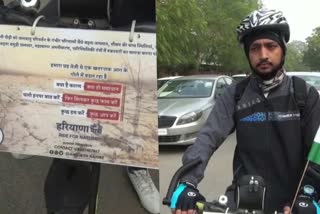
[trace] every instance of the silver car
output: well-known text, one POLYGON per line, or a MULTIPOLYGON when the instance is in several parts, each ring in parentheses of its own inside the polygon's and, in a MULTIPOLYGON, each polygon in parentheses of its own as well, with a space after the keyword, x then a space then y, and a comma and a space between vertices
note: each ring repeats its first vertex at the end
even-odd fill
POLYGON ((159 89, 158 94, 158 137, 160 145, 186 145, 194 143, 198 132, 207 119, 214 105, 216 98, 222 94, 225 88, 234 81, 231 77, 220 75, 195 75, 189 76, 182 77, 168 81, 164 86, 159 89))
POLYGON ((178 78, 182 76, 170 76, 168 77, 163 77, 158 79, 157 82, 157 89, 159 89, 168 81, 172 79, 178 78))
POLYGON ((234 74, 236 75, 232 75, 232 77, 234 80, 239 82, 244 79, 249 75, 246 74, 234 74))
POLYGON ((299 77, 303 79, 309 84, 315 87, 319 94, 320 94, 320 72, 287 72, 285 73, 289 76, 295 76, 299 77))

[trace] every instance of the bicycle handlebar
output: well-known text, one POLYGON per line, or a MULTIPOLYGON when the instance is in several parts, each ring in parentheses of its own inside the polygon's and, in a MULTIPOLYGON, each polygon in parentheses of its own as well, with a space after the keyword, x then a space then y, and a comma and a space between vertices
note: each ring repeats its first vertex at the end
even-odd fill
MULTIPOLYGON (((224 208, 222 207, 217 206, 216 203, 210 202, 197 202, 196 207, 197 214, 264 214, 264 212, 262 211, 253 211, 251 212, 247 210, 239 209, 235 210, 231 210, 227 207, 224 208)), ((284 213, 274 212, 277 214, 282 214, 284 213)))
POLYGON ((166 196, 163 200, 163 205, 171 206, 171 199, 174 191, 178 184, 181 177, 186 173, 193 167, 201 163, 201 160, 199 156, 198 158, 193 160, 179 168, 176 172, 171 180, 166 196))
MULTIPOLYGON (((166 197, 162 200, 163 205, 171 206, 171 199, 176 188, 177 187, 182 176, 188 172, 191 168, 201 163, 202 162, 200 158, 201 157, 199 157, 195 159, 186 164, 185 164, 178 169, 171 180, 170 184, 167 191, 166 197)), ((221 213, 230 214, 249 214, 253 213, 258 214, 263 214, 263 212, 261 211, 248 212, 247 210, 241 210, 229 211, 229 207, 220 207, 218 206, 212 202, 197 202, 197 210, 199 214, 223 214, 221 213)), ((278 213, 276 214, 280 214, 282 213, 278 213)))

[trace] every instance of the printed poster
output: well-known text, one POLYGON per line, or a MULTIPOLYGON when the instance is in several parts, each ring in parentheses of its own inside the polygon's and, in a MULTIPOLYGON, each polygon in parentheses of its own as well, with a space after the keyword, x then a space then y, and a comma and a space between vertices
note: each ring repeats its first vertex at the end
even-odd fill
POLYGON ((158 168, 157 112, 156 47, 156 35, 152 33, 133 33, 130 41, 130 32, 51 28, 36 27, 35 35, 31 35, 31 27, 21 26, 0 25, 0 129, 0 151, 86 161, 153 168, 158 168))

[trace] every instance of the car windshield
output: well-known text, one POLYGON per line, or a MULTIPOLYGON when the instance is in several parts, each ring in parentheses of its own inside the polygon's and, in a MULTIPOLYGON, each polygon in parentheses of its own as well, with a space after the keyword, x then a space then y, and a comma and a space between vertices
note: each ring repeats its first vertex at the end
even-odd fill
POLYGON ((214 80, 210 79, 186 79, 182 80, 172 80, 167 82, 161 89, 158 94, 158 98, 202 98, 211 96, 212 90, 214 84, 214 80))
POLYGON ((165 79, 161 80, 158 80, 157 83, 157 89, 161 88, 169 79, 165 79))
POLYGON ((302 75, 295 75, 303 79, 309 84, 313 86, 318 90, 320 90, 320 76, 303 75, 302 75))

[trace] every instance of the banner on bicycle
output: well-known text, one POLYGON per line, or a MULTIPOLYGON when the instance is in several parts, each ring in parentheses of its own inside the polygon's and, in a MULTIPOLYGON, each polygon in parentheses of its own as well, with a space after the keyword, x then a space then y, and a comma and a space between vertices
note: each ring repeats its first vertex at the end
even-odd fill
POLYGON ((1 58, 0 69, 0 132, 1 138, 0 151, 24 154, 125 165, 154 168, 158 168, 157 117, 156 74, 156 46, 155 33, 136 33, 112 31, 50 28, 37 27, 34 35, 31 34, 32 27, 20 26, 0 25, 0 54, 1 58))

